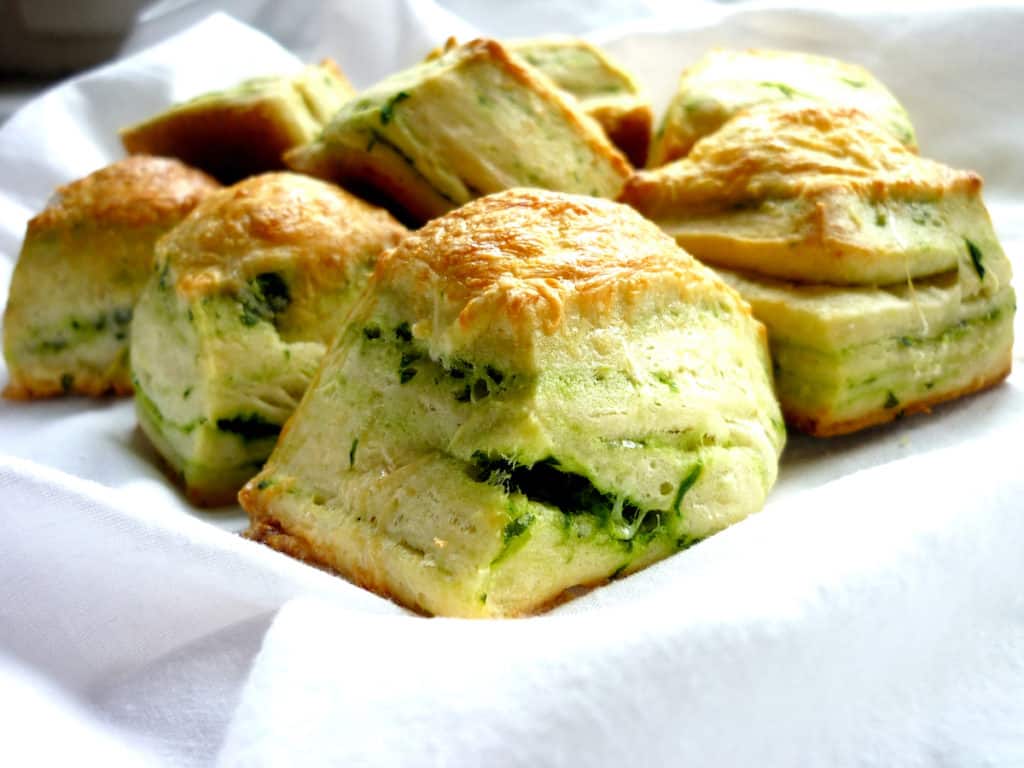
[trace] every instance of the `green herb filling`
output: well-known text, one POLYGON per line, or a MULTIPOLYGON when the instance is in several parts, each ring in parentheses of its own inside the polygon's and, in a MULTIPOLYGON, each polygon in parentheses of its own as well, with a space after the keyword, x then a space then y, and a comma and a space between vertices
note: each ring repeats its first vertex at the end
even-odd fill
POLYGON ((237 435, 246 441, 276 438, 281 430, 281 425, 274 423, 255 413, 250 413, 233 417, 217 419, 216 426, 218 430, 237 435))

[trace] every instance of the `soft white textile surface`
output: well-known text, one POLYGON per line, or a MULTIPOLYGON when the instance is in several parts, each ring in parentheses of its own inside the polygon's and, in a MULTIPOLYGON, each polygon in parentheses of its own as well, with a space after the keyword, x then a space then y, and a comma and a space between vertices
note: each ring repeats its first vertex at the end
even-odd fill
MULTIPOLYGON (((169 485, 135 428, 130 402, 0 403, 0 699, 7 764, 330 765, 981 765, 1024 765, 1024 466, 1015 439, 1024 432, 1024 384, 1019 373, 993 391, 881 430, 828 442, 792 437, 776 490, 764 512, 680 555, 538 618, 511 622, 429 620, 233 535, 245 522, 240 510, 196 511, 169 485)), ((761 6, 733 9, 687 4, 690 10, 595 35, 637 72, 658 103, 664 103, 681 67, 710 45, 800 47, 862 62, 893 87, 916 119, 924 154, 983 172, 993 217, 1020 274, 1024 267, 1024 105, 1016 43, 1024 37, 1024 9, 1009 4, 952 8, 929 14, 871 3, 853 14, 761 6)), ((215 16, 173 40, 67 83, 34 101, 0 130, 0 294, 3 298, 26 219, 43 206, 54 188, 119 156, 115 129, 180 98, 251 75, 297 68, 300 62, 270 39, 224 16, 215 16)), ((472 29, 425 0, 366 3, 334 1, 288 29, 304 52, 333 53, 361 85, 410 61, 454 31, 464 38, 472 29)))

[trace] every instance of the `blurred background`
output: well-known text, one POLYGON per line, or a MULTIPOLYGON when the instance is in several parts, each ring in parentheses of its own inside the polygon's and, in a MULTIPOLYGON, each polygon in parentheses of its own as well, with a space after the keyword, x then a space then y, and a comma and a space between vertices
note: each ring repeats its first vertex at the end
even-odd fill
MULTIPOLYGON (((860 0, 855 4, 823 0, 545 0, 288 0, 0 0, 0 124, 35 95, 68 75, 149 46, 188 27, 215 11, 224 11, 266 33, 307 61, 330 55, 344 62, 347 75, 360 87, 360 72, 375 72, 374 61, 354 62, 339 54, 336 43, 365 7, 367 17, 409 18, 398 10, 415 6, 417 14, 429 14, 444 28, 461 37, 474 32, 502 37, 554 34, 591 34, 612 26, 680 23, 699 15, 721 13, 727 6, 837 9, 839 5, 856 12, 914 7, 935 11, 943 6, 966 5, 969 0, 860 0)), ((409 46, 409 51, 384 51, 380 57, 393 61, 396 53, 406 54, 410 64, 426 52, 409 46)), ((1017 2, 1021 0, 982 0, 981 4, 1017 2)), ((409 39, 398 29, 397 40, 409 39)))
MULTIPOLYGON (((220 9, 265 32, 307 60, 324 54, 329 41, 332 15, 332 0, 223 0, 217 3, 210 0, 0 0, 0 124, 32 96, 65 76, 147 46, 192 24, 209 14, 220 9)), ((455 25, 459 18, 481 31, 495 35, 582 34, 616 24, 640 21, 668 13, 677 13, 689 5, 715 5, 715 0, 588 0, 579 3, 566 0, 433 0, 437 13, 451 13, 455 25)), ((420 57, 421 50, 409 54, 420 57)))

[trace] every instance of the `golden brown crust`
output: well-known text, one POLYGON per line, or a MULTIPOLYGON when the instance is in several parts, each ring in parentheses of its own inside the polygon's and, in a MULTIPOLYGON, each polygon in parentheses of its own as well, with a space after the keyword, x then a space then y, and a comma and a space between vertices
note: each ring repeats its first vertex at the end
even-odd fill
POLYGON ((325 70, 335 77, 345 86, 347 86, 355 95, 356 91, 347 77, 336 61, 330 57, 325 57, 318 62, 317 66, 325 70))
POLYGON ((191 486, 186 481, 183 471, 173 465, 169 459, 160 451, 141 425, 137 425, 135 432, 138 439, 153 458, 154 462, 170 482, 184 495, 188 502, 197 507, 208 509, 235 505, 237 501, 237 492, 236 488, 217 490, 212 490, 191 486))
POLYGON ((357 150, 344 146, 335 146, 325 152, 317 143, 294 148, 284 154, 285 164, 293 171, 324 179, 342 181, 345 186, 368 200, 392 207, 403 222, 413 227, 442 215, 453 208, 451 201, 440 194, 410 167, 406 159, 387 146, 379 143, 368 151, 357 150))
POLYGON ((283 168, 282 153, 303 140, 278 119, 276 106, 258 101, 232 104, 211 104, 202 111, 183 112, 170 121, 124 130, 121 135, 123 147, 131 154, 144 152, 176 156, 190 164, 206 169, 224 183, 231 183, 254 173, 283 168), (226 152, 225 147, 244 147, 244 151, 226 152))
POLYGON ((597 308, 608 305, 615 291, 631 289, 641 292, 653 280, 673 279, 683 290, 699 286, 716 293, 731 296, 750 313, 742 300, 647 220, 625 206, 601 199, 520 187, 481 198, 427 224, 379 259, 374 279, 383 283, 408 279, 411 274, 423 282, 419 295, 431 295, 430 283, 434 275, 445 276, 445 301, 464 307, 459 319, 465 326, 484 305, 504 304, 507 317, 515 323, 528 315, 536 316, 550 332, 561 320, 563 303, 570 298, 597 308))
POLYGON ((1005 359, 993 374, 988 372, 981 374, 959 389, 936 394, 922 399, 901 404, 899 408, 882 408, 854 419, 842 421, 832 421, 825 415, 816 415, 800 412, 791 408, 783 407, 784 416, 788 425, 814 437, 833 437, 849 434, 866 428, 891 422, 908 415, 930 412, 932 407, 971 394, 993 387, 1008 376, 1012 367, 1012 352, 1008 347, 1005 359))
POLYGON ((276 78, 259 78, 241 83, 237 88, 202 95, 194 100, 175 105, 170 110, 119 131, 122 143, 128 153, 143 153, 173 156, 209 172, 224 183, 232 183, 255 174, 284 168, 283 153, 311 139, 337 105, 357 93, 335 62, 328 58, 293 75, 276 78), (325 85, 322 81, 325 73, 336 81, 325 85))
MULTIPOLYGON (((343 578, 352 583, 417 614, 431 616, 418 606, 407 604, 389 589, 385 579, 375 571, 365 568, 338 570, 332 563, 336 560, 327 549, 294 532, 287 531, 281 523, 272 517, 267 506, 260 499, 265 492, 255 492, 247 485, 239 494, 239 501, 249 514, 251 522, 243 537, 259 543, 318 569, 343 578)), ((500 618, 523 618, 545 613, 596 588, 610 583, 613 579, 603 578, 584 584, 575 585, 526 611, 515 613, 502 614, 500 618)))
MULTIPOLYGON (((873 207, 935 205, 960 206, 977 203, 983 181, 976 173, 954 169, 917 156, 859 111, 850 108, 769 103, 742 112, 714 133, 699 141, 687 157, 653 171, 638 172, 628 183, 620 199, 656 221, 682 245, 706 262, 798 281, 844 284, 893 282, 954 267, 961 243, 945 248, 929 247, 900 235, 903 219, 910 219, 912 212, 896 213, 891 227, 873 207)), ((944 229, 928 235, 940 238, 944 229)))
POLYGON ((626 108, 613 104, 604 104, 588 107, 588 114, 600 124, 614 145, 622 151, 634 167, 641 168, 645 165, 650 143, 653 118, 653 114, 649 104, 642 103, 626 108))
POLYGON ((630 179, 620 199, 655 217, 683 208, 714 211, 758 199, 781 198, 821 199, 839 190, 866 195, 940 195, 958 191, 977 193, 983 184, 977 173, 956 170, 914 154, 858 110, 843 107, 799 106, 772 103, 750 109, 736 116, 717 132, 700 140, 686 158, 653 171, 640 171, 630 179))
POLYGON ((851 106, 871 112, 873 120, 884 127, 913 152, 917 152, 916 138, 908 117, 893 95, 863 67, 829 57, 797 52, 750 48, 745 50, 715 48, 682 71, 677 92, 668 108, 658 137, 651 148, 649 166, 654 168, 686 156, 697 141, 718 129, 739 111, 772 101, 800 101, 851 106))
POLYGON ((238 494, 238 500, 250 517, 250 525, 243 536, 333 575, 340 576, 360 587, 418 613, 415 607, 405 606, 399 598, 389 590, 385 578, 369 568, 360 568, 356 562, 350 564, 354 567, 338 570, 334 558, 327 547, 321 546, 295 532, 286 530, 282 524, 273 517, 265 501, 266 491, 257 491, 247 484, 238 494))
MULTIPOLYGON (((367 90, 362 97, 343 107, 317 140, 284 153, 285 164, 293 170, 336 181, 392 208, 408 223, 419 225, 473 199, 519 182, 615 197, 633 170, 628 161, 575 99, 557 87, 548 77, 493 39, 476 39, 460 45, 451 45, 442 53, 428 57, 433 63, 406 71, 367 90), (466 136, 463 148, 447 140, 437 141, 429 130, 424 140, 412 138, 390 121, 378 123, 378 116, 406 97, 415 122, 415 110, 429 101, 428 112, 445 104, 450 95, 459 107, 447 109, 442 119, 464 124, 459 111, 486 113, 487 109, 474 97, 464 95, 473 91, 465 80, 476 76, 471 70, 486 70, 480 75, 489 79, 489 87, 505 87, 520 94, 523 107, 558 125, 558 142, 571 156, 550 158, 552 173, 542 172, 540 176, 506 159, 496 161, 499 171, 489 168, 491 160, 470 150, 483 142, 502 144, 500 137, 481 134, 478 128, 466 136), (566 158, 577 165, 575 175, 565 170, 566 158)), ((450 126, 440 131, 442 138, 451 132, 450 126)), ((527 138, 542 135, 528 131, 527 138)), ((470 120, 466 128, 480 121, 470 120)))
POLYGON ((220 188, 220 184, 206 174, 175 159, 134 154, 57 189, 55 201, 29 222, 26 238, 31 238, 51 229, 72 227, 85 222, 100 227, 142 227, 174 223, 183 217, 209 193, 220 188))
POLYGON ((163 459, 160 460, 165 464, 167 473, 183 491, 189 502, 195 506, 206 509, 236 505, 237 495, 235 488, 219 491, 213 491, 186 484, 180 476, 174 477, 174 468, 163 459))
MULTIPOLYGON (((481 450, 503 451, 525 431, 525 444, 543 431, 542 457, 560 449, 546 410, 567 412, 563 401, 576 395, 561 385, 552 405, 539 405, 532 392, 501 406, 515 408, 515 425, 486 416, 482 431, 517 433, 500 447, 482 446, 479 437, 466 435, 465 416, 442 416, 433 425, 450 434, 435 441, 430 425, 408 434, 409 406, 390 384, 371 390, 392 371, 345 359, 353 341, 391 336, 408 342, 403 326, 422 342, 427 324, 444 330, 428 339, 452 359, 501 360, 504 369, 533 375, 539 369, 518 366, 529 343, 541 349, 540 366, 574 364, 585 373, 587 351, 575 358, 593 318, 578 311, 584 299, 605 312, 594 334, 623 348, 621 360, 642 372, 633 349, 653 350, 653 343, 626 339, 631 301, 643 302, 644 321, 660 335, 672 321, 691 330, 706 324, 724 329, 713 346, 727 351, 706 356, 710 364, 739 356, 759 389, 756 395, 779 423, 767 373, 767 347, 762 326, 749 319, 749 309, 719 280, 634 211, 609 201, 532 189, 514 189, 478 199, 415 232, 379 261, 374 281, 350 319, 347 332, 318 375, 262 473, 249 481, 238 498, 251 517, 249 536, 305 561, 329 566, 358 585, 399 602, 450 615, 517 615, 546 610, 589 586, 603 583, 624 563, 602 534, 580 533, 580 556, 568 571, 558 548, 564 533, 556 512, 538 512, 527 552, 507 549, 509 515, 499 487, 467 484, 465 455, 481 450), (511 349, 504 345, 506 321, 525 323, 537 315, 557 315, 564 301, 564 335, 542 339, 540 324, 529 322, 529 339, 511 349), (473 356, 458 324, 479 315, 480 346, 498 350, 495 358, 473 356), (315 458, 331 440, 351 446, 347 459, 315 458), (759 344, 730 343, 732 337, 757 329, 759 344), (357 383, 356 391, 322 386, 343 380, 357 383), (514 566, 495 567, 506 554, 519 558, 514 566), (451 455, 445 449, 461 439, 451 455)), ((411 406, 430 416, 446 406, 447 393, 432 401, 426 386, 418 392, 407 390, 423 406, 411 406)), ((669 536, 629 563, 641 567, 673 550, 669 536)), ((738 391, 730 396, 748 419, 749 406, 738 391)), ((774 462, 781 438, 776 436, 767 461, 774 462)), ((666 356, 649 353, 654 365, 668 365, 666 356)), ((757 414, 760 425, 769 430, 768 417, 757 414)), ((670 494, 672 483, 663 483, 660 494, 670 494)), ((774 475, 772 463, 756 464, 774 475)))
POLYGON ((130 309, 152 268, 154 241, 186 216, 203 197, 221 188, 211 177, 174 159, 133 155, 59 188, 52 203, 29 222, 5 311, 4 335, 10 380, 3 393, 9 399, 45 398, 71 394, 95 397, 132 394, 132 387, 125 355, 124 327, 117 343, 111 337, 108 352, 99 352, 92 339, 103 343, 104 334, 114 335, 105 313, 130 309), (83 343, 58 336, 67 351, 57 356, 39 353, 37 334, 54 332, 55 317, 62 324, 82 311, 92 317, 102 315, 95 336, 83 343))
POLYGON ((70 394, 97 398, 108 396, 129 396, 134 391, 128 376, 112 380, 107 377, 83 372, 76 373, 71 388, 63 386, 61 382, 52 377, 38 378, 14 371, 10 371, 10 380, 3 390, 2 395, 5 399, 24 401, 58 397, 70 394))
POLYGON ((177 275, 177 290, 188 297, 205 296, 243 283, 270 267, 269 261, 285 253, 313 284, 331 284, 349 260, 398 242, 406 230, 384 210, 371 205, 333 185, 301 175, 283 172, 253 177, 207 197, 159 246, 160 257, 173 259, 177 275))

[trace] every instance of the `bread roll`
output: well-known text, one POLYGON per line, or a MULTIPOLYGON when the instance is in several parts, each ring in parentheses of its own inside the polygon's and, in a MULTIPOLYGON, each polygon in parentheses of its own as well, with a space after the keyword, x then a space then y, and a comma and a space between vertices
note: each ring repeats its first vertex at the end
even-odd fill
POLYGON ((139 301, 131 344, 137 411, 141 428, 184 485, 191 501, 205 505, 231 503, 243 482, 257 472, 269 454, 281 428, 303 394, 323 354, 365 284, 379 251, 396 243, 405 231, 390 215, 327 183, 289 173, 273 173, 254 177, 212 195, 157 245, 157 269, 139 301))
POLYGON ((807 102, 822 105, 850 106, 864 112, 897 140, 913 151, 917 148, 914 128, 905 110, 890 91, 863 67, 827 57, 796 52, 754 49, 746 50, 715 49, 683 71, 677 90, 654 137, 648 162, 649 167, 658 167, 688 154, 695 142, 717 130, 742 110, 758 104, 776 102, 792 103, 807 102))
POLYGON ((4 319, 4 353, 11 378, 3 392, 6 397, 22 399, 71 394, 87 395, 130 394, 132 389, 128 360, 128 340, 134 305, 153 270, 154 242, 180 221, 208 194, 220 187, 212 178, 175 160, 136 155, 117 162, 58 189, 52 202, 29 222, 17 264, 14 269, 4 319))
POLYGON ((380 259, 366 295, 358 304, 264 470, 239 495, 251 519, 250 536, 284 551, 318 563, 420 612, 454 616, 512 616, 540 611, 574 590, 639 570, 760 509, 774 481, 785 432, 772 390, 764 330, 738 295, 635 212, 605 200, 518 188, 482 198, 428 224, 380 259))
POLYGON ((597 124, 549 80, 493 40, 474 40, 379 82, 344 105, 316 141, 288 153, 285 159, 291 168, 371 193, 403 213, 408 220, 419 224, 480 196, 515 186, 531 186, 611 198, 617 196, 632 168, 613 146, 597 124))
POLYGON ((120 131, 122 142, 128 152, 174 156, 208 172, 225 183, 232 183, 251 175, 284 168, 283 152, 312 140, 343 103, 355 95, 354 90, 334 61, 327 59, 317 65, 308 66, 294 76, 261 77, 247 80, 230 89, 203 94, 120 131))
POLYGON ((582 39, 567 37, 546 38, 510 41, 508 48, 548 76, 556 85, 576 98, 585 112, 599 123, 609 138, 626 156, 634 166, 643 167, 646 161, 653 119, 651 104, 632 75, 611 59, 606 52, 582 39))
POLYGON ((697 143, 687 157, 633 178, 623 196, 697 257, 716 267, 751 303, 757 316, 768 326, 780 399, 789 423, 818 436, 840 434, 880 423, 992 385, 1006 376, 1010 368, 1015 301, 1009 263, 996 236, 981 195, 981 177, 919 157, 863 113, 850 108, 773 104, 749 108, 697 143))

